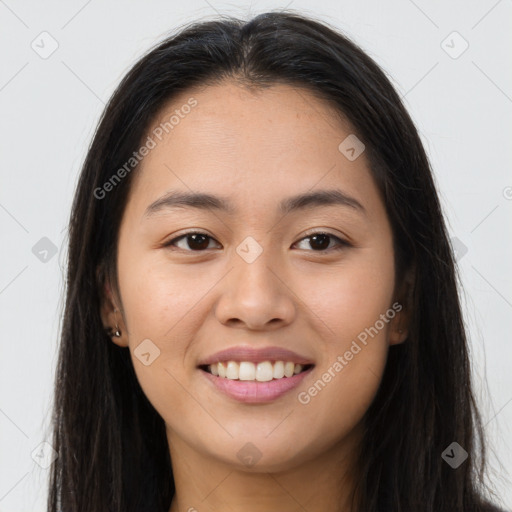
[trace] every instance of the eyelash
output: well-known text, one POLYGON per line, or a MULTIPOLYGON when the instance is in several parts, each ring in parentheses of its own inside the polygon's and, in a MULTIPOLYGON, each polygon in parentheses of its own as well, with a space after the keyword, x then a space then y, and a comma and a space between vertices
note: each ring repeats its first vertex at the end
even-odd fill
MULTIPOLYGON (((325 235, 338 241, 338 247, 330 248, 316 251, 312 250, 311 252, 319 253, 319 254, 342 250, 348 247, 352 247, 352 244, 328 232, 320 231, 315 231, 309 233, 304 237, 297 242, 299 242, 311 238, 316 235, 325 235)), ((179 240, 195 234, 202 235, 212 240, 215 239, 206 233, 199 231, 190 231, 179 236, 163 244, 162 248, 163 247, 172 249, 173 244, 179 240)), ((182 249, 178 248, 178 250, 182 250, 186 252, 194 252, 198 253, 205 252, 209 249, 199 250, 190 250, 182 249)))

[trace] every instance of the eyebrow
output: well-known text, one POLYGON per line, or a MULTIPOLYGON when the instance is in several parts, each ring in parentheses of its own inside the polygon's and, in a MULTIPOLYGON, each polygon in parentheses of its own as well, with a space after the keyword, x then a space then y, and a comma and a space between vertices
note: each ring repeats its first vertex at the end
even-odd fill
MULTIPOLYGON (((205 193, 199 193, 175 191, 171 191, 150 204, 145 211, 143 217, 149 217, 153 214, 164 209, 170 209, 178 207, 193 208, 205 210, 213 209, 217 211, 225 212, 232 215, 237 211, 233 203, 227 198, 205 193)), ((366 211, 362 204, 357 200, 338 189, 320 190, 301 194, 289 197, 281 201, 278 207, 279 212, 283 215, 296 211, 334 205, 352 208, 360 213, 367 215, 366 211)))

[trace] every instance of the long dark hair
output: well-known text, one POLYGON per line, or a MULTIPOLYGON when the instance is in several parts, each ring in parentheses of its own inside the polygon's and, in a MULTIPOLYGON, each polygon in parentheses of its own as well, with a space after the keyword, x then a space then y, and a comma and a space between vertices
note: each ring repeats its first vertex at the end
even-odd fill
POLYGON ((173 96, 196 85, 219 84, 228 79, 255 89, 280 83, 307 90, 331 104, 335 112, 347 119, 363 144, 392 225, 398 281, 412 268, 414 286, 407 306, 413 314, 407 341, 391 347, 381 386, 365 417, 365 432, 356 479, 361 511, 424 512, 492 510, 485 502, 489 492, 485 483, 485 445, 481 421, 471 387, 467 342, 459 300, 456 268, 430 165, 415 126, 385 73, 354 43, 327 24, 288 10, 261 14, 248 21, 228 17, 189 24, 145 54, 125 76, 105 108, 81 172, 70 216, 67 286, 53 408, 53 446, 59 456, 52 466, 48 502, 50 512, 127 512, 156 511, 167 512, 175 491, 164 421, 148 401, 138 383, 128 350, 115 345, 104 331, 100 315, 102 284, 108 275, 116 291, 116 253, 118 230, 135 168, 101 198, 96 193, 138 149, 156 115, 173 96), (470 456, 455 470, 443 460, 441 454, 455 440, 470 456))

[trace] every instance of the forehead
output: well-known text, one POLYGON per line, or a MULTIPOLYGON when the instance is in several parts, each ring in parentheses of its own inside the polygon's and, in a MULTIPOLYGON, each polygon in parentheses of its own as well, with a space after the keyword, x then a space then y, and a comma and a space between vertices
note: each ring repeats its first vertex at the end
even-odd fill
POLYGON ((364 152, 356 160, 350 161, 340 150, 340 144, 354 133, 350 126, 331 105, 304 89, 282 84, 252 91, 229 81, 223 84, 187 90, 174 98, 156 116, 147 134, 156 142, 154 147, 138 166, 131 192, 131 200, 136 203, 139 210, 167 192, 178 189, 183 191, 206 192, 232 198, 243 206, 259 201, 268 204, 277 204, 282 198, 317 188, 341 188, 348 194, 366 197, 366 203, 377 193, 364 152))
POLYGON ((191 98, 195 98, 196 104, 187 114, 180 116, 165 142, 178 146, 184 142, 195 148, 199 155, 205 153, 211 154, 212 145, 217 152, 233 156, 233 151, 243 151, 244 158, 248 159, 254 155, 263 158, 267 153, 270 157, 298 155, 303 155, 309 149, 319 149, 318 141, 328 135, 324 149, 339 138, 342 132, 351 132, 348 122, 341 122, 340 113, 327 103, 314 96, 312 92, 289 85, 278 84, 262 89, 249 90, 232 82, 226 82, 221 85, 209 86, 190 90, 175 98, 163 108, 155 121, 154 126, 163 125, 175 112, 179 114, 191 98), (292 145, 300 142, 299 146, 292 145))

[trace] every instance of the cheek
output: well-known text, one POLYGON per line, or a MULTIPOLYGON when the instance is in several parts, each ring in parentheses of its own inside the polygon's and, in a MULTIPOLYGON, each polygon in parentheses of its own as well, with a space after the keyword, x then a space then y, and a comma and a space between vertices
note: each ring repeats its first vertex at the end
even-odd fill
POLYGON ((118 259, 119 284, 129 333, 129 347, 133 364, 137 378, 147 398, 161 414, 186 405, 186 397, 181 384, 186 380, 184 362, 191 335, 194 328, 196 312, 194 308, 211 285, 191 286, 191 276, 176 271, 168 264, 163 264, 136 252, 125 249, 121 254, 128 255, 118 259), (187 329, 191 329, 191 334, 187 334, 187 329))
POLYGON ((324 451, 348 436, 363 419, 378 390, 386 359, 386 352, 383 343, 365 347, 346 364, 341 371, 336 372, 335 365, 331 363, 310 382, 308 386, 300 390, 300 401, 297 407, 300 423, 294 424, 296 439, 303 438, 305 431, 312 444, 307 448, 313 453, 324 451))
POLYGON ((130 344, 135 343, 140 339, 149 338, 156 340, 160 343, 169 344, 173 338, 179 338, 176 333, 183 330, 183 326, 193 319, 198 303, 215 281, 211 276, 205 275, 203 279, 197 279, 197 272, 185 266, 172 265, 163 257, 151 254, 147 255, 132 252, 130 256, 119 260, 119 278, 122 297, 130 333, 130 344))
POLYGON ((314 431, 318 429, 319 443, 334 442, 341 432, 347 432, 361 420, 377 393, 386 363, 388 350, 387 333, 394 312, 391 307, 394 284, 394 269, 392 257, 383 251, 379 255, 369 250, 359 252, 355 258, 328 276, 321 279, 309 276, 302 293, 308 288, 317 290, 310 298, 308 304, 320 319, 315 325, 320 337, 326 341, 321 361, 314 379, 310 379, 298 392, 297 399, 308 427, 314 431), (311 288, 315 281, 318 288, 311 288))
MULTIPOLYGON (((393 298, 394 282, 394 266, 392 254, 385 252, 386 245, 379 252, 374 248, 360 249, 349 254, 342 264, 327 270, 321 269, 314 273, 308 271, 302 272, 294 286, 297 293, 319 320, 317 326, 320 330, 320 336, 338 350, 342 350, 346 346, 361 333, 375 324, 390 307, 393 298)), ((385 335, 388 324, 382 325, 378 325, 385 335)))

